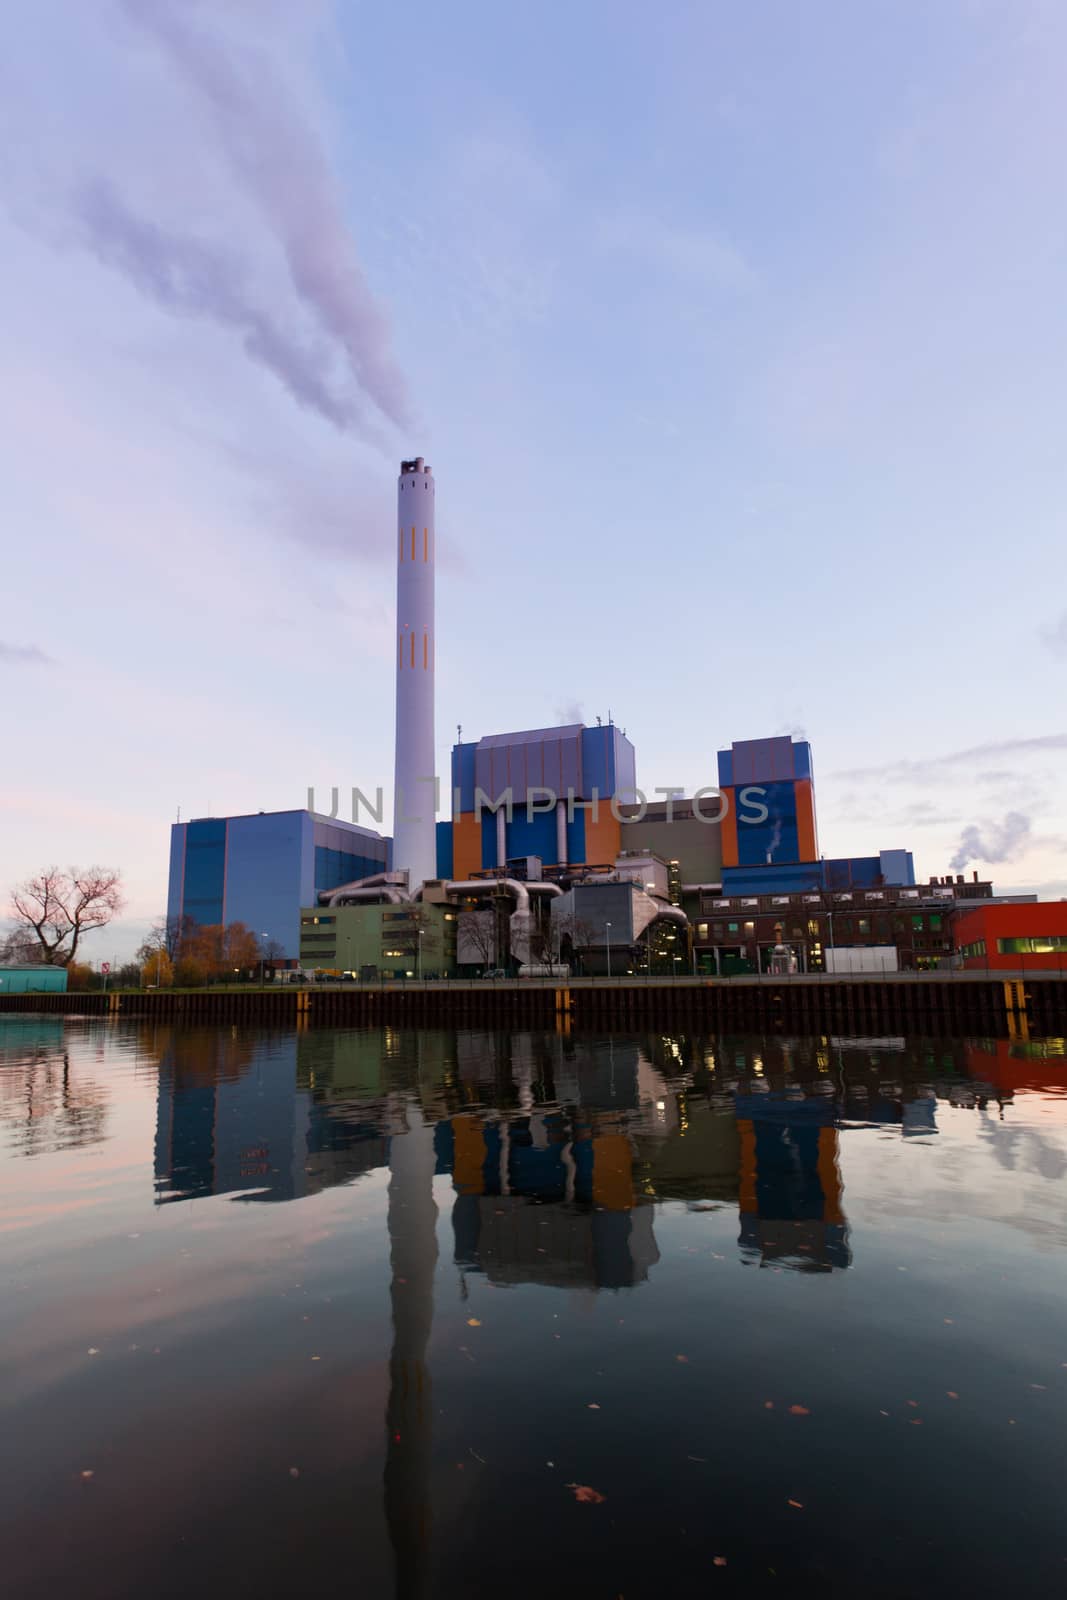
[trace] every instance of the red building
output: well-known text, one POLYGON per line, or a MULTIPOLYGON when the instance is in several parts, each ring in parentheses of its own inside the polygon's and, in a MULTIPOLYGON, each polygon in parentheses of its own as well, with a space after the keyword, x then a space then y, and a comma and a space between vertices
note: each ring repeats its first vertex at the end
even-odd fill
POLYGON ((1067 901, 1028 903, 990 903, 957 912, 952 921, 953 943, 965 969, 987 970, 1067 971, 1067 901))

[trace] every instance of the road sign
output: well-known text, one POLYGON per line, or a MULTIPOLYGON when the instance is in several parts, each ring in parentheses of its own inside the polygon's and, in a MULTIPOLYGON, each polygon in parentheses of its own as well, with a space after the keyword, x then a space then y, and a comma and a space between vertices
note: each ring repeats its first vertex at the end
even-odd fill
POLYGON ((111 968, 109 962, 106 961, 101 963, 101 972, 106 975, 110 972, 111 968))

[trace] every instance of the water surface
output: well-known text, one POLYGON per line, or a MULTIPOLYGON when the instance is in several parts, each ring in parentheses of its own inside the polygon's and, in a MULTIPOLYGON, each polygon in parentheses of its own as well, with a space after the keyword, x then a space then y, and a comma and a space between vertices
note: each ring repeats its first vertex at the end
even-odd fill
POLYGON ((1067 1418, 1067 1062, 1062 1041, 540 1035, 444 1031, 193 1028, 0 1016, 0 1568, 5 1596, 355 1593, 364 1596, 651 1596, 716 1592, 895 1595, 1062 1593, 1067 1575, 1061 1440, 1067 1418))

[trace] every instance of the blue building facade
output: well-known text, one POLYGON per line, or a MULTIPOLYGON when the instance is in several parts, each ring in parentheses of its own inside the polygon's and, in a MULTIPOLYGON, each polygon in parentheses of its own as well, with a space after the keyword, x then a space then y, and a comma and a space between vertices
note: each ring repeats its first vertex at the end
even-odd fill
POLYGON ((298 959, 300 907, 314 903, 317 892, 388 869, 390 862, 390 840, 368 829, 301 810, 221 818, 203 818, 172 825, 167 919, 174 924, 186 918, 202 926, 243 922, 265 945, 274 944, 289 961, 298 959))
MULTIPOLYGON (((547 864, 557 864, 557 823, 553 810, 529 812, 528 799, 543 807, 546 790, 564 802, 573 794, 576 809, 566 826, 567 863, 612 865, 621 847, 620 825, 610 806, 616 795, 629 803, 634 799, 636 772, 635 749, 622 730, 613 724, 592 726, 572 725, 487 736, 476 742, 455 744, 452 753, 452 875, 460 879, 497 865, 496 817, 487 804, 508 795, 513 809, 506 823, 506 857, 539 856, 547 864), (596 799, 597 816, 585 806, 596 799)), ((438 835, 438 865, 448 859, 438 835)))

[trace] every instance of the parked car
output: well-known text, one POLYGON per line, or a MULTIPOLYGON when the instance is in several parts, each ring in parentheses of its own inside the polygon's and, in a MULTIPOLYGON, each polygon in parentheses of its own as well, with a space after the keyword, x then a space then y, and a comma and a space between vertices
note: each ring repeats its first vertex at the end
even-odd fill
POLYGON ((506 969, 498 968, 487 968, 482 974, 483 979, 505 979, 510 975, 506 969))

